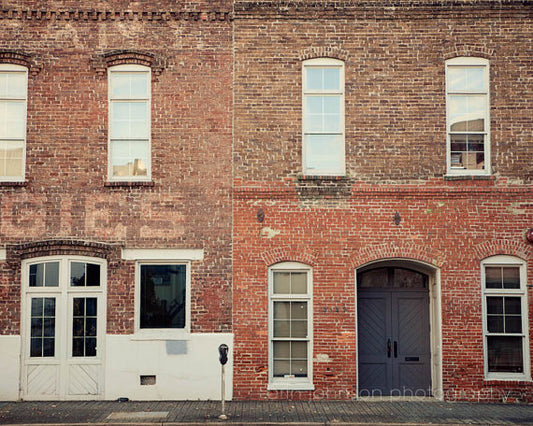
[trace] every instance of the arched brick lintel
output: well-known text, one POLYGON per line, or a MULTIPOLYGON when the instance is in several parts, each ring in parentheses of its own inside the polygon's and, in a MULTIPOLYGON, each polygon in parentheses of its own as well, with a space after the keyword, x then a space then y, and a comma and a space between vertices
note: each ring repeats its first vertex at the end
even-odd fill
POLYGON ((533 258, 533 246, 522 241, 498 240, 490 240, 492 241, 487 241, 474 246, 474 255, 477 260, 480 261, 491 256, 500 255, 508 255, 517 257, 527 261, 533 258))
POLYGON ((262 253, 261 257, 268 267, 281 262, 299 262, 313 267, 316 263, 316 256, 304 247, 300 246, 280 246, 262 253))
POLYGON ((11 64, 23 66, 27 68, 30 75, 34 76, 40 72, 42 67, 33 55, 20 51, 16 50, 0 49, 0 64, 11 64))
POLYGON ((445 261, 445 255, 439 251, 424 246, 412 245, 399 245, 392 243, 386 243, 384 244, 367 246, 354 253, 351 263, 352 268, 356 269, 366 264, 381 260, 390 259, 402 259, 425 263, 436 268, 441 268, 445 261))
POLYGON ((93 67, 98 75, 101 77, 105 76, 108 68, 116 65, 133 64, 146 66, 152 68, 152 74, 155 79, 161 74, 166 67, 166 64, 164 58, 158 55, 148 52, 133 50, 116 50, 96 55, 93 59, 93 67))
POLYGON ((121 245, 90 241, 71 239, 54 239, 52 240, 46 240, 32 241, 19 244, 15 244, 6 246, 7 256, 8 260, 17 261, 38 257, 65 255, 76 255, 101 258, 109 260, 112 258, 119 258, 121 245))

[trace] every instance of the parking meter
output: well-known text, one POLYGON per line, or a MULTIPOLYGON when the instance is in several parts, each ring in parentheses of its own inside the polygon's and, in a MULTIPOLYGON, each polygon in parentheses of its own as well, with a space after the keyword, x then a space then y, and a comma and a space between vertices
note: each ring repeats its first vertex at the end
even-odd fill
POLYGON ((227 363, 228 359, 228 346, 225 344, 221 344, 218 349, 219 351, 219 360, 221 364, 221 365, 225 365, 227 363))

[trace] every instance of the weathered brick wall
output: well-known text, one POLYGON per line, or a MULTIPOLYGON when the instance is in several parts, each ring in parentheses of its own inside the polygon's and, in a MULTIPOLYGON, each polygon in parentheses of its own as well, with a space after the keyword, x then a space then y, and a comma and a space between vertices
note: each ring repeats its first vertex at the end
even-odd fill
MULTIPOLYGON (((172 1, 142 2, 17 1, 1 3, 0 61, 21 63, 29 65, 26 182, 22 185, 0 184, 0 246, 52 239, 70 239, 117 244, 129 248, 204 248, 204 261, 192 263, 192 331, 213 332, 231 330, 231 152, 232 64, 230 7, 227 2, 189 2, 178 5, 172 1), (140 185, 129 184, 107 185, 108 143, 108 91, 106 54, 125 50, 129 63, 142 63, 144 57, 152 66, 152 120, 151 131, 152 183, 140 185)), ((108 268, 109 333, 133 332, 134 262, 118 261, 108 268)), ((0 333, 19 333, 18 303, 20 298, 20 280, 17 262, 0 265, 6 274, 2 274, 0 294, 0 333)))
POLYGON ((533 169, 529 158, 533 152, 531 115, 533 94, 528 85, 533 73, 530 6, 510 2, 497 6, 482 2, 430 5, 420 2, 259 2, 239 2, 235 6, 235 21, 234 264, 235 398, 313 398, 346 399, 356 396, 355 269, 369 262, 393 258, 412 259, 436 266, 441 271, 443 388, 446 400, 533 400, 533 389, 529 383, 484 381, 480 260, 501 253, 528 260, 528 284, 533 276, 532 246, 524 240, 524 231, 533 226, 533 169), (280 261, 300 261, 313 267, 313 314, 314 392, 268 391, 268 267, 280 261), (446 181, 446 127, 444 61, 455 56, 479 56, 490 60, 492 179, 446 181), (301 61, 321 55, 345 60, 346 177, 341 179, 309 179, 301 177, 301 61), (264 208, 265 219, 261 224, 257 219, 258 208, 264 208), (402 222, 395 226, 393 217, 399 211, 402 222))

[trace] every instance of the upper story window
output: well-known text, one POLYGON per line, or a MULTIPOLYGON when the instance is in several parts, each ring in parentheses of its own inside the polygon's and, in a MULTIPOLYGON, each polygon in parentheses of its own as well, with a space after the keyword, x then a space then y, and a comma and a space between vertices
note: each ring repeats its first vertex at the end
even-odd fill
POLYGON ((447 120, 447 173, 452 174, 490 174, 490 143, 489 90, 489 63, 487 59, 467 57, 458 57, 446 61, 447 120))
POLYGON ((344 87, 344 65, 343 61, 327 58, 306 60, 303 64, 303 172, 307 175, 345 175, 344 87))
POLYGON ((18 65, 6 64, 0 64, 0 181, 24 181, 25 159, 26 125, 27 97, 27 68, 18 65))
POLYGON ((151 179, 151 155, 150 151, 151 131, 151 71, 149 67, 137 65, 117 65, 109 68, 108 74, 109 78, 109 180, 114 181, 146 181, 151 179))
POLYGON ((495 256, 482 261, 483 320, 485 363, 485 377, 489 379, 512 380, 529 380, 529 352, 528 335, 529 329, 527 316, 528 308, 526 288, 526 272, 525 263, 520 259, 508 256, 495 256))
POLYGON ((308 266, 297 263, 284 262, 274 266, 269 270, 270 294, 270 351, 270 380, 269 389, 303 389, 312 390, 312 314, 313 310, 312 301, 312 272, 308 266))

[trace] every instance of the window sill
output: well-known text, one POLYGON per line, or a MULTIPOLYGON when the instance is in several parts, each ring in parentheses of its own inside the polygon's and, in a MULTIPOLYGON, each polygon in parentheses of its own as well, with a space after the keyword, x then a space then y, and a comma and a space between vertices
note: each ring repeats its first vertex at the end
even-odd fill
POLYGON ((490 181, 495 180, 495 179, 494 175, 481 175, 473 174, 446 174, 448 175, 444 175, 444 180, 447 181, 460 181, 473 180, 490 181))
POLYGON ((298 174, 296 178, 300 181, 348 181, 350 178, 346 175, 310 175, 298 174))
POLYGON ((171 341, 176 340, 183 341, 187 341, 191 340, 191 336, 189 330, 145 330, 141 331, 137 331, 131 336, 130 341, 171 341))
POLYGON ((0 181, 0 187, 26 187, 28 186, 28 182, 26 181, 0 181))
POLYGON ((105 182, 104 186, 107 187, 153 187, 155 182, 151 181, 107 181, 109 182, 105 182))
POLYGON ((514 376, 510 374, 503 374, 501 375, 487 375, 484 380, 487 384, 487 382, 491 384, 496 385, 500 382, 503 384, 510 382, 517 382, 531 383, 532 381, 531 377, 524 374, 518 374, 514 376))
POLYGON ((307 381, 303 382, 278 381, 268 384, 267 390, 272 391, 283 390, 306 391, 314 391, 315 389, 313 383, 307 381))

